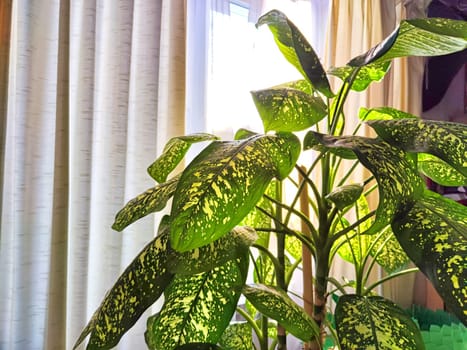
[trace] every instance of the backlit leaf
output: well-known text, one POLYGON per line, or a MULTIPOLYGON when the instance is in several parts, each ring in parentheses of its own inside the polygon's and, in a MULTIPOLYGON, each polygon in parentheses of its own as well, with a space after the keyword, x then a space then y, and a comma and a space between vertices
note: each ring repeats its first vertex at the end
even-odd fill
POLYGON ((365 53, 353 59, 347 64, 351 66, 363 66, 375 62, 379 63, 389 61, 396 57, 413 56, 438 56, 460 51, 467 48, 467 22, 458 20, 453 20, 442 18, 426 18, 420 19, 403 20, 395 31, 387 38, 382 42, 365 53))
POLYGON ((246 322, 236 322, 230 324, 224 332, 219 342, 224 350, 254 350, 253 344, 252 329, 251 325, 246 322))
MULTIPOLYGON (((389 69, 390 65, 390 62, 384 62, 382 63, 370 64, 361 68, 357 74, 356 78, 352 85, 351 89, 358 92, 363 91, 373 82, 378 82, 382 80, 389 69)), ((349 77, 352 72, 354 68, 349 66, 342 67, 333 67, 328 70, 328 74, 338 77, 343 81, 349 77)))
POLYGON ((413 119, 403 119, 399 120, 387 120, 385 121, 375 120, 367 122, 378 134, 381 138, 397 147, 409 152, 420 152, 432 154, 438 157, 451 165, 463 175, 467 177, 467 125, 458 123, 435 121, 431 120, 413 119))
POLYGON ((409 258, 403 249, 400 245, 397 239, 394 235, 390 226, 388 226, 383 230, 382 235, 378 241, 374 246, 372 250, 372 256, 376 258, 376 260, 381 267, 389 274, 393 273, 398 271, 404 267, 409 263, 409 258))
POLYGON ((323 94, 328 97, 334 97, 325 72, 320 62, 318 57, 311 46, 306 39, 294 24, 281 12, 277 10, 273 10, 261 16, 258 20, 257 27, 261 25, 267 24, 273 35, 276 43, 284 56, 311 84, 314 88, 323 94))
POLYGON ((419 330, 408 314, 407 314, 394 303, 379 296, 374 296, 366 297, 355 295, 344 295, 339 298, 335 313, 337 332, 341 347, 344 350, 360 349, 403 350, 422 350, 425 348, 419 330))
POLYGON ((364 121, 377 120, 390 120, 395 119, 412 118, 419 119, 419 117, 409 113, 404 112, 394 108, 388 107, 381 107, 369 109, 361 107, 359 111, 359 119, 364 121))
POLYGON ((467 321, 467 207, 457 203, 433 192, 426 190, 424 196, 418 200, 412 208, 395 220, 392 226, 393 230, 401 245, 414 263, 431 281, 451 311, 466 325, 467 321))
POLYGON ((121 231, 130 224, 151 213, 163 210, 166 205, 168 200, 173 196, 179 180, 179 176, 177 176, 172 179, 164 183, 151 188, 129 201, 116 215, 112 228, 117 231, 121 231))
POLYGON ((403 151, 379 139, 375 139, 356 136, 332 137, 325 135, 315 133, 316 136, 326 147, 351 150, 355 153, 362 164, 373 173, 378 183, 379 197, 379 204, 376 213, 375 220, 368 233, 373 233, 378 231, 391 223, 394 217, 411 206, 414 200, 422 194, 424 185, 412 161, 408 159, 403 151))
POLYGON ((280 179, 286 177, 293 168, 300 152, 300 142, 295 135, 287 133, 275 135, 257 135, 241 141, 223 142, 215 141, 203 150, 184 171, 175 192, 172 207, 171 243, 173 248, 180 251, 187 251, 210 243, 228 232, 244 218, 256 204, 263 194, 273 177, 280 179))
POLYGON ((253 304, 256 309, 264 315, 277 321, 291 334, 304 341, 309 341, 319 336, 319 326, 307 315, 303 309, 299 306, 284 292, 275 287, 259 284, 255 285, 248 285, 243 288, 243 295, 253 304))
POLYGON ((265 131, 279 131, 292 132, 304 130, 312 126, 321 120, 327 115, 326 110, 326 106, 320 97, 315 97, 299 90, 287 88, 278 89, 277 88, 263 90, 253 91, 252 96, 263 123, 265 131))
POLYGON ((148 168, 149 175, 158 182, 161 183, 166 181, 167 177, 181 161, 193 143, 216 140, 217 136, 205 133, 195 134, 175 137, 169 140, 165 146, 163 152, 148 168))
POLYGON ((93 316, 75 344, 74 349, 82 342, 89 333, 91 334, 87 349, 91 350, 112 348, 118 343, 123 334, 131 328, 145 310, 153 304, 161 295, 174 276, 166 268, 168 252, 168 240, 169 236, 166 225, 160 225, 163 226, 162 232, 139 253, 118 279, 93 316))
POLYGON ((225 264, 217 267, 210 271, 194 275, 184 275, 176 276, 165 292, 165 302, 158 316, 149 325, 146 335, 146 341, 150 349, 165 350, 171 350, 188 343, 208 343, 217 344, 223 332, 228 325, 236 308, 237 302, 248 271, 248 258, 246 254, 243 258, 229 261, 225 264))
POLYGON ((245 251, 257 240, 258 236, 253 228, 241 226, 237 226, 227 234, 209 244, 183 253, 171 250, 167 265, 170 272, 177 274, 195 274, 208 271, 233 259, 244 255, 245 251))
POLYGON ((418 168, 420 172, 442 186, 450 186, 454 187, 463 186, 467 186, 467 177, 462 175, 462 174, 445 162, 438 158, 429 154, 419 153, 418 156, 418 168))

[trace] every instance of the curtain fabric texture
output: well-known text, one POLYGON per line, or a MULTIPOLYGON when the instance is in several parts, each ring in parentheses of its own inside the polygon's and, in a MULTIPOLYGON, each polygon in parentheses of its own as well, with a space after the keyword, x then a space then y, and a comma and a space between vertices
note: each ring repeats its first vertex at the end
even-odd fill
MULTIPOLYGON (((114 216, 125 202, 153 185, 145 169, 161 151, 168 138, 184 133, 185 91, 185 8, 183 0, 167 1, 123 0, 113 1, 71 0, 15 1, 0 1, 0 228, 0 301, 0 349, 71 349, 79 334, 118 276, 132 259, 154 235, 154 219, 146 218, 119 234, 110 229, 114 216)), ((145 317, 120 342, 119 349, 144 348, 145 317)))

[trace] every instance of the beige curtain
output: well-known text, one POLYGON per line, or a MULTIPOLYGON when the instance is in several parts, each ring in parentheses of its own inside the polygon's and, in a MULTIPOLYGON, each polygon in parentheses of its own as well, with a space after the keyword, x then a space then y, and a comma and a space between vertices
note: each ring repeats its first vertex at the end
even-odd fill
MULTIPOLYGON (((420 0, 333 0, 331 5, 325 52, 325 61, 328 66, 343 66, 352 58, 366 51, 380 42, 393 31, 401 19, 411 17, 423 17, 426 0, 420 0)), ((391 106, 419 116, 421 111, 421 95, 423 67, 423 60, 419 58, 394 60, 390 71, 383 82, 371 85, 367 91, 359 93, 352 93, 344 110, 348 120, 357 120, 359 107, 370 107, 391 106)), ((414 276, 412 275, 385 284, 381 292, 386 296, 406 307, 412 303, 412 289, 414 276)), ((351 267, 344 264, 338 264, 333 267, 333 272, 337 277, 351 272, 351 267)), ((362 172, 354 181, 360 181, 368 175, 362 172)), ((370 129, 364 129, 364 134, 371 135, 370 129)), ((349 130, 353 130, 354 125, 348 124, 349 130)), ((378 273, 375 273, 374 278, 378 278, 378 273)))
MULTIPOLYGON (((154 159, 167 139, 184 132, 185 70, 185 8, 183 0, 121 0, 115 1, 99 0, 8 0, 0 2, 0 275, 0 349, 70 349, 88 320, 118 276, 141 248, 153 237, 154 219, 147 217, 121 233, 113 232, 110 228, 115 214, 126 201, 154 184, 144 170, 154 159)), ((144 348, 145 316, 120 342, 119 349, 144 348)))

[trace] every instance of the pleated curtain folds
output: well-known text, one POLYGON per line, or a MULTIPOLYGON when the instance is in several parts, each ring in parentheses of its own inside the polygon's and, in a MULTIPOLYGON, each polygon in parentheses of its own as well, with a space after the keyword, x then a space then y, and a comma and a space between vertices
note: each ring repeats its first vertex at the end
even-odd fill
MULTIPOLYGON (((135 0, 36 0, 0 1, 0 301, 0 350, 30 349, 70 349, 88 320, 118 276, 143 246, 155 235, 154 218, 147 217, 119 234, 110 228, 116 213, 128 200, 155 184, 145 172, 170 137, 184 133, 185 89, 185 4, 183 0, 158 1, 135 0)), ((118 349, 144 349, 145 316, 120 342, 118 349)))

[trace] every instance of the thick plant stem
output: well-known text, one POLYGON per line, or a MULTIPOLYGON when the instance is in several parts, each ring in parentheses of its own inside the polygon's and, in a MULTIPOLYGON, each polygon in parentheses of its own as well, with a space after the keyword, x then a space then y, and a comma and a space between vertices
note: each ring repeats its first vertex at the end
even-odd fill
MULTIPOLYGON (((277 284, 282 290, 286 291, 287 289, 285 278, 285 235, 279 234, 277 237, 277 256, 279 264, 279 269, 276 270, 276 274, 277 284)), ((278 350, 287 350, 286 335, 285 328, 278 324, 277 330, 278 350)), ((278 181, 276 187, 277 199, 282 203, 282 183, 278 181)), ((278 205, 276 207, 276 220, 278 223, 282 223, 282 207, 278 205)))

